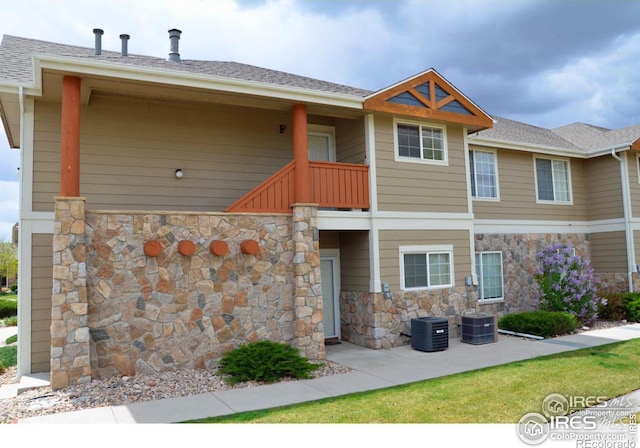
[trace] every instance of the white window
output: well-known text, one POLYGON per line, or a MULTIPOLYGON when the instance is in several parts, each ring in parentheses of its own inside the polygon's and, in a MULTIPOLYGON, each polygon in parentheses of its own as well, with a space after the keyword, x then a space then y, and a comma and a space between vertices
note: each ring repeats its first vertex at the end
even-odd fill
POLYGON ((503 299, 503 279, 502 256, 502 252, 481 252, 475 254, 476 272, 478 279, 478 298, 480 301, 494 299, 503 299))
POLYGON ((489 151, 469 150, 470 166, 470 177, 472 197, 477 198, 498 199, 498 182, 496 160, 496 156, 495 152, 489 151))
POLYGON ((454 284, 453 265, 453 248, 450 244, 440 246, 400 246, 401 290, 409 289, 450 287, 454 284))
POLYGON ((572 203, 570 171, 569 162, 566 160, 542 158, 535 158, 535 176, 538 202, 572 203))
POLYGON ((396 160, 440 164, 447 164, 447 149, 446 128, 442 126, 427 125, 416 123, 394 121, 395 131, 396 160))

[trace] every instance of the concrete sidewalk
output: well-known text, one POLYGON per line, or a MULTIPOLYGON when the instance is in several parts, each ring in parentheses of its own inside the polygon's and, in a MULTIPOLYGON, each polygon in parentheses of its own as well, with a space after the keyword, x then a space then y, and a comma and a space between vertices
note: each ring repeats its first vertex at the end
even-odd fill
POLYGON ((497 342, 483 345, 466 344, 457 339, 450 339, 447 350, 436 352, 421 352, 406 346, 385 350, 372 350, 345 343, 327 346, 327 359, 356 370, 356 372, 307 380, 285 382, 251 388, 231 390, 190 396, 99 408, 21 419, 20 424, 44 424, 67 423, 77 424, 134 423, 172 423, 201 418, 227 415, 245 411, 264 409, 333 397, 351 393, 379 389, 536 357, 606 344, 640 337, 640 323, 543 340, 530 340, 512 336, 500 335, 497 342))

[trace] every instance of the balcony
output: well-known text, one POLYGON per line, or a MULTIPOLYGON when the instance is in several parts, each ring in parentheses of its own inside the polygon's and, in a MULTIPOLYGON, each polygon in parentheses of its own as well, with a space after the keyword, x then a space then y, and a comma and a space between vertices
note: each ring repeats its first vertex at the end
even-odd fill
MULTIPOLYGON (((309 161, 311 177, 312 202, 318 204, 320 208, 339 209, 369 209, 368 165, 313 161, 309 161)), ((225 210, 227 212, 276 213, 291 213, 291 206, 295 201, 294 187, 295 165, 293 160, 225 210)))

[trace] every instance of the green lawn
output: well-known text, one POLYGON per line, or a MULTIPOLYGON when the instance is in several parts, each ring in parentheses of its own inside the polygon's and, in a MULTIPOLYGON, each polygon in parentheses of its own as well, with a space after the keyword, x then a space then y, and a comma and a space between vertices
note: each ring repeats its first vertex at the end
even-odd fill
POLYGON ((195 421, 189 423, 428 423, 517 423, 522 416, 530 412, 540 412, 543 399, 551 393, 578 396, 616 397, 640 388, 640 376, 637 369, 640 364, 640 339, 547 356, 386 389, 361 393, 280 408, 195 421))
POLYGON ((0 314, 0 327, 5 326, 13 326, 17 325, 17 317, 15 313, 17 309, 17 294, 0 294, 0 310, 4 310, 0 314))

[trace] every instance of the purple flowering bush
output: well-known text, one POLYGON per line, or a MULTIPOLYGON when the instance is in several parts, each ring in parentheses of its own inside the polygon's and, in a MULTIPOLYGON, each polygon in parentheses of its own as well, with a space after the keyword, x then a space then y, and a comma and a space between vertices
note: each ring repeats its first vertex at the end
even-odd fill
POLYGON ((539 289, 538 303, 541 309, 552 311, 565 311, 571 313, 580 321, 584 323, 589 323, 596 319, 599 306, 606 304, 605 300, 598 296, 598 282, 593 273, 593 269, 589 266, 589 262, 577 254, 573 255, 573 249, 565 243, 556 243, 548 246, 536 255, 540 266, 535 276, 539 289))

